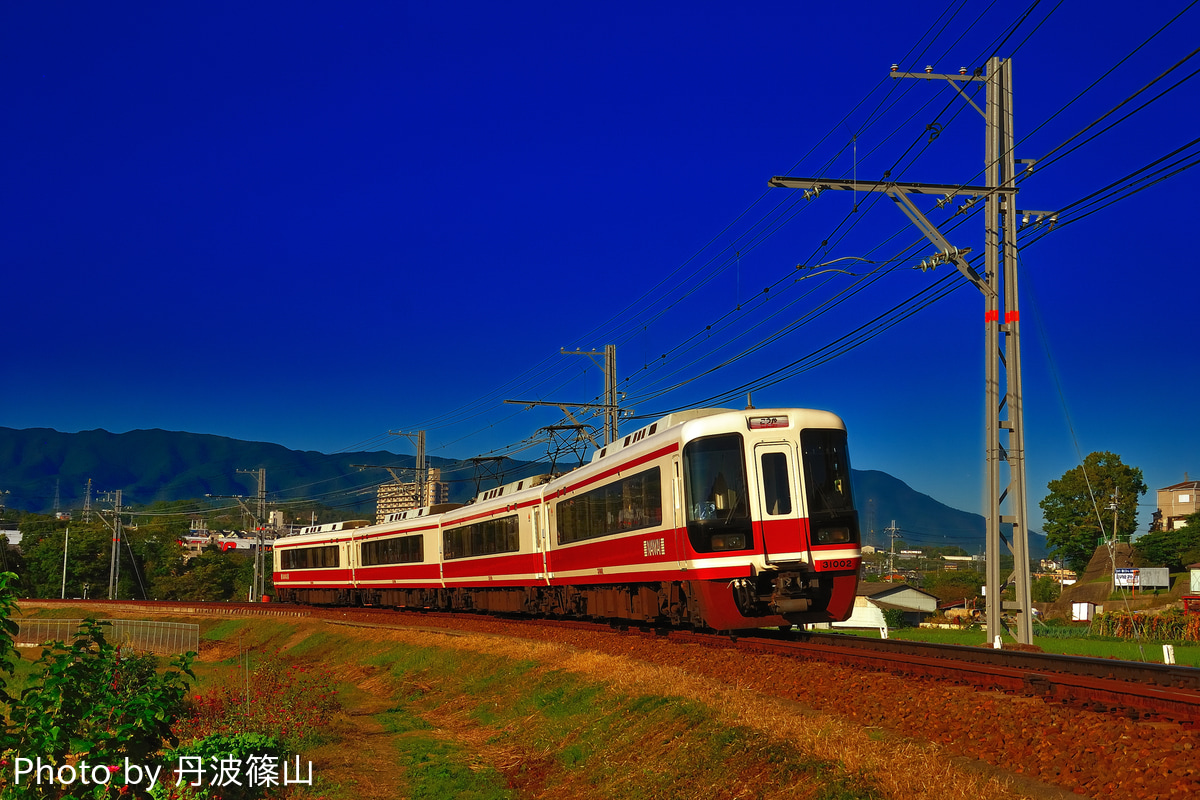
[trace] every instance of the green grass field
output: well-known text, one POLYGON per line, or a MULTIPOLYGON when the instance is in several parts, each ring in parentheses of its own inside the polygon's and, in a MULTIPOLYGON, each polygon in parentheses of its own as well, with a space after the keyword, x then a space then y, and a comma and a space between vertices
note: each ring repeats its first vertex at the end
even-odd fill
MULTIPOLYGON (((1055 628, 1053 636, 1041 635, 1035 629, 1033 643, 1048 653, 1149 662, 1164 663, 1163 643, 1159 642, 1092 638, 1085 638, 1086 629, 1079 629, 1081 636, 1064 638, 1061 632, 1069 629, 1055 628)), ((889 630, 889 638, 915 641, 968 646, 987 646, 984 630, 961 630, 938 628, 901 628, 889 630)), ((1175 664, 1200 668, 1200 644, 1183 644, 1175 643, 1175 664)), ((858 630, 840 629, 834 632, 880 639, 879 630, 858 630)), ((1005 635, 1003 642, 1014 642, 1015 638, 1005 635)))

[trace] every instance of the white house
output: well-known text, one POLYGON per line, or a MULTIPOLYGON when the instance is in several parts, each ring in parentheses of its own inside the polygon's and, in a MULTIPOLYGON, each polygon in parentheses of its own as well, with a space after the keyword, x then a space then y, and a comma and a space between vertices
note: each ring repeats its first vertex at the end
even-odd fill
POLYGON ((852 614, 846 621, 833 623, 833 627, 860 628, 880 628, 885 626, 883 611, 895 608, 905 613, 905 622, 915 626, 922 622, 922 615, 936 613, 938 598, 918 588, 904 583, 877 583, 861 582, 858 587, 852 614))

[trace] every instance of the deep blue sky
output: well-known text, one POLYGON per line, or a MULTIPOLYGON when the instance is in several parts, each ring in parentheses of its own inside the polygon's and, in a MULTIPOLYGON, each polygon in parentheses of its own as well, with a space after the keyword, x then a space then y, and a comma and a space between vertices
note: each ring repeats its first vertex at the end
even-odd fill
MULTIPOLYGON (((772 175, 844 175, 942 183, 981 183, 983 120, 939 82, 889 80, 888 67, 945 72, 980 66, 993 51, 1013 58, 1017 157, 1040 158, 1191 52, 1200 38, 1200 9, 1191 9, 1071 106, 1069 102, 1188 5, 1042 1, 1002 45, 1025 3, 856 3, 212 3, 124 4, 6 3, 0 11, 3 123, 4 384, 0 425, 65 430, 163 428, 274 442, 298 449, 411 448, 386 431, 428 428, 431 454, 457 458, 498 451, 560 418, 555 410, 520 411, 502 398, 592 401, 604 388, 599 370, 558 350, 618 345, 618 375, 638 416, 703 402, 825 346, 945 275, 908 269, 933 252, 890 201, 829 192, 812 203, 765 184, 772 175), (846 302, 740 360, 660 397, 649 396, 771 336, 859 278, 833 271, 794 283, 795 267, 851 256, 885 263, 888 273, 846 302)), ((1200 474, 1195 323, 1195 170, 1188 170, 1037 240, 1022 231, 1022 306, 1030 508, 1036 519, 1046 483, 1077 463, 1066 408, 1083 452, 1112 450, 1146 473, 1145 524, 1158 488, 1200 474)), ((755 405, 827 407, 847 419, 856 468, 886 470, 920 490, 967 511, 982 509, 982 297, 967 285, 834 360, 754 393, 755 405)), ((1023 182, 1017 207, 1055 211, 1190 142, 1200 129, 1200 77, 1194 78, 1023 182)), ((981 217, 955 218, 922 205, 957 245, 982 248, 981 217)), ((1200 67, 1196 56, 1098 126, 1112 122, 1200 67)), ((880 266, 849 259, 833 266, 862 274, 880 266)))

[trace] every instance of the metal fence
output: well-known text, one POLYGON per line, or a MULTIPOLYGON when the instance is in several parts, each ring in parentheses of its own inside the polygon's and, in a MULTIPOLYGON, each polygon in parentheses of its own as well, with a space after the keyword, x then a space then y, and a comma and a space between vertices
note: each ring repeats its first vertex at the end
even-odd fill
MULTIPOLYGON (((123 648, 127 647, 139 651, 168 655, 199 650, 199 628, 198 624, 135 620, 105 619, 104 636, 111 644, 123 648)), ((15 638, 16 645, 39 646, 54 641, 72 642, 75 637, 82 619, 17 619, 19 630, 15 638)))

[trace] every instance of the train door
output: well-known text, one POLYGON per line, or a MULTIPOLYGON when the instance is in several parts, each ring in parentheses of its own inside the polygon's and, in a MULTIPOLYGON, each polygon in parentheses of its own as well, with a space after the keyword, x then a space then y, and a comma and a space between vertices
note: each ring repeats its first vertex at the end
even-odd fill
POLYGON ((801 499, 798 464, 794 447, 788 442, 758 443, 754 449, 754 468, 759 484, 759 529, 767 561, 771 563, 805 561, 810 560, 801 499))
POLYGON ((671 508, 672 514, 672 536, 674 543, 677 565, 680 570, 686 570, 687 535, 683 512, 682 481, 681 464, 679 456, 674 456, 672 460, 671 474, 672 498, 671 508))
POLYGON ((542 506, 538 505, 532 508, 533 543, 537 566, 536 580, 548 582, 546 556, 546 549, 547 533, 543 526, 543 519, 542 506))

